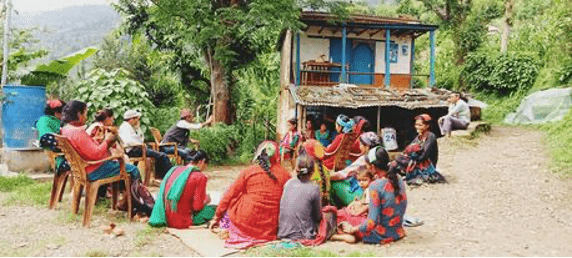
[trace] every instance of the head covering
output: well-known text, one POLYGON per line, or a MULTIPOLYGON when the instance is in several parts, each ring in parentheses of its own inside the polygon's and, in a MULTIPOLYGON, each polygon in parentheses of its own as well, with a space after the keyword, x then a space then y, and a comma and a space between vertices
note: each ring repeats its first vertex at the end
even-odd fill
POLYGON ((359 137, 361 143, 367 146, 373 147, 371 146, 377 146, 381 145, 381 139, 378 135, 373 132, 366 132, 362 134, 361 133, 360 139, 359 137))
POLYGON ((427 122, 431 121, 432 119, 430 115, 423 113, 425 114, 421 114, 415 117, 415 120, 419 120, 419 119, 424 121, 427 122))
POLYGON ((343 115, 339 115, 336 120, 336 123, 342 127, 342 132, 345 133, 350 133, 352 130, 354 126, 355 122, 353 119, 350 119, 346 122, 343 121, 343 118, 348 116, 343 115))
POLYGON ((141 113, 135 110, 128 110, 124 113, 123 117, 125 121, 126 120, 137 117, 141 117, 141 113))
POLYGON ((288 120, 288 123, 290 123, 294 125, 297 125, 297 121, 296 118, 292 118, 288 120))
POLYGON ((52 99, 54 100, 49 100, 45 103, 52 109, 54 109, 62 106, 63 105, 61 101, 56 99, 52 99))
POLYGON ((278 145, 276 142, 272 141, 263 141, 258 147, 255 153, 253 161, 254 163, 261 154, 262 156, 263 150, 269 158, 270 162, 269 167, 273 165, 278 164, 280 161, 280 154, 278 150, 278 145))
POLYGON ((382 147, 378 146, 377 147, 370 149, 367 153, 365 157, 365 161, 370 164, 372 164, 377 167, 384 170, 388 170, 389 158, 389 157, 386 151, 382 147))
POLYGON ((183 119, 187 117, 192 115, 191 110, 188 108, 184 108, 180 110, 180 118, 183 119))
POLYGON ((303 143, 302 147, 307 154, 311 157, 315 159, 322 159, 325 153, 325 149, 323 145, 317 140, 313 139, 309 139, 303 143))

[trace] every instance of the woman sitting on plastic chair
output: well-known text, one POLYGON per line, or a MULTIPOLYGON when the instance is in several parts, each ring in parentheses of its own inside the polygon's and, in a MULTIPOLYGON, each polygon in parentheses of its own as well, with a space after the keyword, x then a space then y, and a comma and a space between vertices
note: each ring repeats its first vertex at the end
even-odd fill
MULTIPOLYGON (((117 135, 110 132, 106 133, 102 142, 98 143, 91 138, 87 133, 84 128, 87 118, 87 106, 84 102, 73 100, 66 105, 62 112, 62 120, 65 125, 61 130, 63 136, 67 137, 74 148, 82 158, 88 161, 97 161, 111 156, 110 148, 117 139, 117 135)), ((87 178, 92 181, 119 175, 120 169, 120 164, 116 161, 106 161, 99 164, 90 165, 86 167, 87 178)), ((139 180, 140 176, 137 167, 131 164, 126 164, 126 170, 130 175, 132 180, 139 180)), ((119 156, 124 155, 121 153, 113 153, 119 156)))

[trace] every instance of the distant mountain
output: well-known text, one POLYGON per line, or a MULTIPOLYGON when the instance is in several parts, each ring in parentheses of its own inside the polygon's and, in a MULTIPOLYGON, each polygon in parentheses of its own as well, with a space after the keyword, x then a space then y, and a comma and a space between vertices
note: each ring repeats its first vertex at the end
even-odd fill
POLYGON ((50 55, 44 59, 53 60, 68 55, 86 47, 99 44, 107 34, 120 25, 121 19, 120 15, 112 8, 106 5, 85 5, 68 7, 58 10, 42 12, 33 14, 17 15, 12 15, 12 24, 16 27, 20 28, 37 27, 41 29, 36 35, 40 46, 50 51, 50 55))

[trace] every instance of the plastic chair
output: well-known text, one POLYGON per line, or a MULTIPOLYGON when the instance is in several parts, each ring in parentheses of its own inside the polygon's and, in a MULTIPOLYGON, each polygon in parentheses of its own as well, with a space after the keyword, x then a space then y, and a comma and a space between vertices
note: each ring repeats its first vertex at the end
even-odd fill
POLYGON ((98 189, 102 185, 112 183, 112 210, 117 209, 117 205, 118 183, 123 180, 127 188, 124 192, 124 197, 127 202, 128 215, 131 220, 132 216, 132 207, 131 192, 129 188, 131 180, 129 174, 127 174, 123 157, 117 156, 111 156, 105 159, 94 161, 87 161, 80 157, 67 138, 60 135, 56 135, 56 139, 60 148, 63 152, 71 167, 71 174, 74 181, 72 200, 72 211, 77 214, 79 210, 79 206, 81 199, 82 192, 85 188, 86 193, 85 198, 85 207, 83 219, 83 227, 90 227, 91 217, 97 196, 98 189), (98 164, 111 160, 117 160, 120 164, 120 174, 116 176, 93 181, 88 180, 85 168, 89 165, 98 164))
POLYGON ((157 128, 151 127, 150 126, 150 130, 154 138, 154 143, 151 145, 155 151, 160 151, 160 147, 169 146, 175 147, 174 148, 174 153, 172 154, 168 154, 166 155, 170 158, 174 158, 176 160, 176 164, 179 165, 183 165, 182 160, 178 153, 177 144, 178 143, 173 142, 161 143, 162 139, 162 137, 161 133, 157 128))
POLYGON ((57 202, 61 202, 67 181, 71 173, 70 171, 66 171, 60 174, 57 173, 55 161, 56 157, 65 155, 62 153, 57 153, 49 150, 45 150, 45 152, 48 157, 51 167, 55 174, 54 175, 50 198, 49 201, 49 208, 54 209, 57 203, 57 202))

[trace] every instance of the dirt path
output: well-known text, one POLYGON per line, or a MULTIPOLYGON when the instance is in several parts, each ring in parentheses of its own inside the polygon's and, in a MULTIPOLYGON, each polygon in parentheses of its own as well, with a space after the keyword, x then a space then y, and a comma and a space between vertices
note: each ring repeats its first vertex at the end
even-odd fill
MULTIPOLYGON (((372 247, 358 245, 362 251, 370 251, 383 256, 572 256, 572 202, 570 198, 572 192, 570 179, 561 180, 548 171, 549 161, 548 154, 543 142, 543 133, 520 128, 495 127, 490 135, 479 138, 477 146, 459 146, 459 141, 439 139, 440 151, 439 169, 449 179, 450 184, 425 186, 417 189, 408 189, 408 215, 421 217, 425 222, 424 226, 406 229, 408 237, 388 247, 372 247)), ((332 250, 348 249, 353 250, 357 247, 338 243, 329 243, 320 248, 332 250)))
MULTIPOLYGON (((522 128, 494 127, 490 136, 483 136, 474 142, 439 139, 440 155, 439 168, 449 180, 449 184, 424 186, 414 189, 408 188, 408 214, 422 218, 426 224, 413 228, 406 228, 408 237, 389 246, 353 245, 335 242, 329 242, 317 248, 344 255, 356 251, 384 256, 572 256, 572 200, 572 182, 568 179, 560 179, 548 171, 549 161, 548 154, 543 142, 543 133, 522 128)), ((98 225, 109 223, 109 219, 95 217, 90 230, 84 230, 77 219, 71 218, 64 207, 52 212, 43 207, 0 207, 0 227, 5 233, 0 235, 0 256, 94 256, 98 255, 115 256, 195 256, 196 254, 174 237, 156 230, 150 230, 142 223, 119 222, 126 230, 126 236, 112 238, 102 235, 98 225)), ((221 191, 231 183, 243 167, 215 167, 208 170, 210 191, 221 191)))

